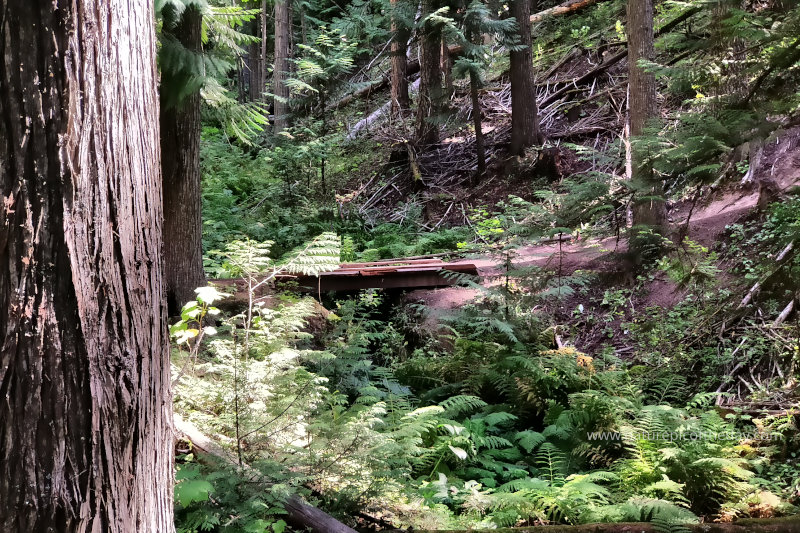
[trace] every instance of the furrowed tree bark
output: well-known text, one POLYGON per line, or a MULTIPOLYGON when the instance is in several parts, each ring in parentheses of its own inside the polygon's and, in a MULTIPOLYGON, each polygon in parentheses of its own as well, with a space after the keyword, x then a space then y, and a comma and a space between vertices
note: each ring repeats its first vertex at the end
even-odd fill
POLYGON ((512 116, 511 139, 509 151, 513 155, 521 155, 527 147, 537 144, 541 144, 543 140, 539 127, 535 85, 532 62, 531 41, 530 0, 514 0, 511 4, 512 14, 517 22, 518 27, 521 50, 510 52, 510 73, 512 108, 512 116))
MULTIPOLYGON (((418 146, 423 147, 439 143, 439 127, 433 120, 439 112, 442 96, 440 60, 441 25, 428 20, 424 25, 420 42, 420 80, 416 121, 416 138, 418 146)), ((437 0, 423 0, 423 17, 430 16, 438 7, 437 0)))
POLYGON ((246 76, 248 83, 248 100, 252 102, 262 101, 263 89, 260 84, 262 77, 262 73, 265 66, 261 54, 261 43, 253 43, 248 46, 248 56, 247 67, 249 71, 246 76))
POLYGON ((453 62, 449 52, 449 47, 446 42, 446 38, 443 36, 441 45, 440 56, 440 66, 444 80, 445 96, 447 99, 451 98, 455 91, 452 72, 452 68, 453 62))
MULTIPOLYGON (((201 96, 198 90, 173 107, 166 107, 163 100, 160 113, 164 220, 163 224, 164 256, 164 273, 169 313, 173 315, 179 314, 182 305, 195 298, 194 290, 198 287, 205 285, 202 251, 202 205, 200 159, 201 111, 201 96)), ((191 4, 186 7, 177 26, 171 32, 187 49, 202 53, 202 15, 197 4, 191 4)))
POLYGON ((267 30, 268 26, 267 21, 267 4, 266 0, 262 0, 260 8, 259 24, 259 28, 261 39, 260 43, 257 43, 258 48, 257 69, 257 76, 254 80, 255 85, 251 90, 253 97, 253 101, 262 102, 265 100, 266 82, 267 84, 267 45, 268 41, 267 36, 267 30))
POLYGON ((410 107, 410 101, 407 72, 408 62, 407 56, 408 50, 409 31, 406 23, 402 20, 400 0, 391 0, 392 15, 391 24, 393 39, 391 45, 392 66, 391 71, 391 114, 396 115, 407 112, 410 107))
POLYGON ((173 532, 172 508, 172 440, 169 353, 162 279, 161 190, 156 72, 153 3, 149 0, 58 2, 39 0, 2 0, 0 24, 0 338, 0 532, 173 532))
MULTIPOLYGON (((633 204, 633 227, 651 227, 655 233, 663 234, 666 222, 666 211, 663 199, 663 185, 654 172, 648 161, 645 149, 635 139, 644 134, 647 123, 657 115, 655 76, 639 65, 639 60, 652 60, 654 56, 654 27, 653 0, 628 0, 627 9, 628 59, 629 81, 629 132, 632 139, 631 148, 631 179, 638 198, 633 204)), ((632 242, 634 254, 640 246, 636 244, 638 240, 635 234, 632 242)))
POLYGON ((284 130, 288 125, 289 101, 289 88, 286 83, 290 69, 289 59, 290 49, 291 17, 290 0, 276 0, 275 5, 275 61, 273 75, 274 113, 274 122, 273 133, 277 134, 284 130))

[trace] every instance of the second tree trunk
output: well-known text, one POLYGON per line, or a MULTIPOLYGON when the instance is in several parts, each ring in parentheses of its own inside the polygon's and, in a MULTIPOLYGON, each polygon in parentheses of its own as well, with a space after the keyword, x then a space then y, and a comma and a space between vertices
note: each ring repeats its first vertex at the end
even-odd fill
POLYGON ((290 0, 276 0, 275 5, 275 60, 273 76, 274 110, 274 133, 277 134, 287 127, 289 107, 289 89, 287 83, 289 68, 290 39, 291 27, 291 17, 290 0))
MULTIPOLYGON (((160 113, 163 187, 165 281, 170 314, 177 314, 183 304, 194 299, 196 288, 205 284, 202 251, 202 227, 200 153, 201 119, 200 115, 201 95, 197 92, 188 96, 175 107, 162 107, 160 113)), ((181 16, 181 20, 175 30, 175 36, 187 49, 200 53, 202 46, 201 36, 202 16, 196 5, 189 5, 181 16)))
POLYGON ((628 0, 627 15, 629 85, 629 132, 632 139, 631 158, 632 182, 636 195, 633 204, 633 222, 635 226, 648 226, 660 233, 665 223, 666 217, 665 205, 661 196, 663 192, 661 181, 654 175, 652 167, 648 160, 646 149, 636 138, 644 134, 647 122, 657 115, 655 75, 647 71, 639 65, 639 60, 652 60, 654 53, 653 5, 652 0, 628 0))
MULTIPOLYGON (((439 139, 439 129, 436 121, 440 106, 442 97, 440 58, 441 24, 428 20, 424 26, 420 46, 420 84, 418 94, 418 105, 416 121, 416 132, 417 144, 423 147, 437 143, 439 139)), ((423 16, 428 16, 437 10, 438 5, 436 0, 424 0, 423 7, 423 16)))
POLYGON ((539 127, 535 85, 533 71, 531 45, 530 5, 529 0, 514 0, 512 4, 512 12, 518 26, 520 50, 510 52, 510 71, 512 110, 512 124, 510 150, 511 155, 521 155, 527 147, 537 144, 541 144, 543 140, 539 127))

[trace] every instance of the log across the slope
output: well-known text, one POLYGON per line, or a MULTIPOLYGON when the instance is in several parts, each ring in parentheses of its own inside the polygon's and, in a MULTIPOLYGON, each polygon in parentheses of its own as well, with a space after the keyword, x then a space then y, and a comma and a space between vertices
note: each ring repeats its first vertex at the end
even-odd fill
POLYGON ((604 0, 569 0, 558 5, 530 15, 530 22, 535 23, 540 22, 546 18, 556 16, 568 14, 576 12, 582 9, 593 5, 604 0))
MULTIPOLYGON (((284 507, 287 513, 286 520, 292 525, 299 528, 308 528, 314 533, 357 533, 356 531, 322 511, 306 503, 298 495, 293 495, 283 502, 284 507)), ((250 473, 260 476, 258 472, 246 465, 238 465, 237 461, 224 448, 204 434, 192 423, 175 414, 174 419, 174 426, 177 433, 191 442, 195 451, 201 454, 205 454, 221 460, 232 465, 236 465, 250 473)))
MULTIPOLYGON (((627 48, 607 59, 597 67, 581 76, 572 80, 563 87, 552 94, 540 103, 540 108, 546 107, 561 98, 567 91, 571 90, 579 84, 583 84, 595 78, 620 61, 628 56, 628 52, 627 48)), ((679 24, 690 18, 702 10, 699 6, 687 10, 660 28, 655 33, 655 38, 659 37, 672 30, 679 24)))
MULTIPOLYGON (((369 83, 361 88, 343 97, 328 108, 329 111, 338 109, 361 97, 365 97, 374 92, 382 90, 386 88, 391 80, 391 72, 387 72, 377 80, 369 83)), ((420 64, 418 60, 414 60, 409 62, 406 69, 406 76, 410 76, 419 73, 420 69, 420 64)), ((450 46, 448 49, 451 57, 458 57, 463 51, 463 46, 450 46)))

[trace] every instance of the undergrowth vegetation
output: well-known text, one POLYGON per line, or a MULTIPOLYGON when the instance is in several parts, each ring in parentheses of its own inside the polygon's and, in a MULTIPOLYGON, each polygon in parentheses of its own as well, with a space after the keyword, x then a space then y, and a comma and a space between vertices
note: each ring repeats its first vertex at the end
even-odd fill
MULTIPOLYGON (((690 364, 712 364, 680 358, 674 350, 648 355, 647 349, 670 330, 689 328, 706 316, 687 305, 658 318, 660 331, 632 329, 631 340, 641 345, 640 359, 624 360, 608 351, 591 357, 571 347, 555 347, 553 316, 518 303, 536 298, 541 305, 563 302, 582 294, 579 286, 560 298, 486 289, 485 302, 439 318, 443 336, 414 330, 417 310, 388 313, 384 295, 371 291, 338 302, 331 312, 322 313, 312 298, 287 295, 267 306, 253 299, 236 315, 219 314, 214 305, 225 295, 211 288, 198 290, 198 301, 188 304, 172 332, 182 349, 174 358, 176 410, 230 451, 230 465, 199 463, 189 448, 180 465, 176 494, 182 531, 199 531, 218 526, 230 531, 281 530, 286 526, 280 502, 298 492, 345 518, 360 511, 400 526, 452 528, 617 521, 651 521, 663 531, 681 531, 681 525, 704 520, 791 513, 798 502, 794 484, 798 434, 789 416, 755 420, 740 410, 714 406, 719 394, 706 393, 718 383, 690 382, 682 375, 690 364), (492 302, 508 310, 500 317, 485 314, 492 302), (324 322, 309 333, 309 320, 324 322)), ((253 280, 273 264, 256 253, 240 253, 235 261, 253 280)), ((311 271, 331 268, 318 253, 301 262, 311 271)), ((612 314, 627 301, 605 295, 612 314)), ((325 257, 341 253, 334 242, 325 257)))
MULTIPOLYGON (((175 410, 224 450, 217 461, 181 442, 175 500, 179 532, 288 530, 285 501, 298 494, 349 524, 365 528, 480 529, 546 524, 644 521, 660 532, 686 531, 691 523, 792 515, 800 504, 800 439, 797 386, 800 369, 797 310, 800 270, 800 196, 790 188, 762 195, 713 236, 691 231, 694 215, 728 187, 738 187, 731 206, 755 189, 778 188, 770 179, 752 180, 764 167, 761 156, 797 134, 796 64, 798 12, 776 6, 720 13, 703 4, 661 3, 657 10, 657 27, 686 13, 696 17, 666 32, 647 68, 660 79, 664 111, 634 143, 662 183, 674 228, 669 238, 645 231, 638 255, 625 247, 636 185, 625 177, 627 139, 623 139, 624 95, 615 69, 586 100, 549 110, 551 127, 578 122, 600 109, 616 123, 572 136, 558 130, 548 143, 514 158, 492 160, 485 181, 468 191, 430 181, 428 190, 400 190, 398 176, 419 172, 404 116, 365 139, 346 140, 347 129, 366 114, 359 106, 324 107, 366 79, 372 48, 386 43, 386 4, 357 0, 326 24, 320 5, 303 4, 314 15, 292 80, 295 121, 283 134, 253 143, 229 137, 220 123, 203 129, 202 151, 205 267, 212 285, 200 289, 172 328, 175 410), (288 283, 280 293, 271 282, 284 274, 319 275, 342 263, 441 254, 479 253, 494 263, 487 280, 453 272, 444 275, 476 297, 442 308, 378 290, 312 297, 288 283), (227 294, 212 278, 242 278, 237 294, 227 294), (531 244, 547 250, 547 262, 520 258, 531 244), (540 166, 555 152, 559 158, 552 172, 540 166), (566 247, 586 255, 567 265, 566 247), (755 92, 743 90, 740 78, 758 84, 755 92), (745 43, 753 58, 738 62, 745 43)), ((569 17, 545 19, 534 34, 533 61, 539 70, 572 80, 625 42, 624 3, 610 0, 569 17)), ((456 109, 468 84, 461 80, 441 121, 443 158, 473 132, 456 109)), ((488 44, 479 66, 483 97, 502 95, 508 63, 488 44)), ((506 126, 496 110, 486 109, 487 126, 498 131, 506 126)), ((437 14, 451 33, 461 31, 445 11, 437 14)))

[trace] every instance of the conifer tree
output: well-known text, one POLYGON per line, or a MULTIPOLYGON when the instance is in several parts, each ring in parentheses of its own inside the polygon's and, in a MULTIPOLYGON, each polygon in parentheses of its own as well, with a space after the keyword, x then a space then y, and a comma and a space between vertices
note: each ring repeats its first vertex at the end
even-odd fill
POLYGON ((631 173, 632 185, 636 193, 633 205, 633 216, 634 232, 633 247, 635 251, 644 244, 637 237, 639 230, 648 227, 659 234, 663 232, 666 219, 665 205, 662 197, 663 185, 655 174, 647 156, 645 143, 638 143, 636 139, 644 134, 647 123, 655 117, 657 112, 655 76, 641 65, 640 60, 652 60, 654 55, 654 17, 652 0, 628 0, 627 9, 628 62, 629 78, 629 133, 632 140, 631 151, 631 173))
POLYGON ((56 2, 49 0, 4 0, 0 39, 4 44, 0 63, 0 292, 0 532, 174 532, 172 479, 174 466, 169 351, 162 283, 161 194, 153 5, 151 0, 56 2))
POLYGON ((455 64, 455 73, 460 76, 468 76, 470 84, 470 96, 472 104, 472 115, 476 141, 477 171, 473 178, 473 185, 486 173, 486 161, 484 136, 482 130, 481 106, 479 96, 479 90, 482 84, 481 78, 486 67, 489 50, 483 43, 484 34, 495 37, 506 44, 507 48, 514 49, 516 24, 514 20, 510 19, 498 20, 493 17, 488 7, 480 0, 473 0, 464 12, 462 19, 463 32, 461 38, 463 52, 455 64))
POLYGON ((291 23, 291 0, 275 0, 275 37, 273 83, 274 105, 274 122, 273 133, 278 134, 289 125, 289 88, 286 82, 289 76, 290 68, 290 45, 292 28, 291 23))
POLYGON ((409 86, 407 76, 407 59, 410 22, 407 15, 408 2, 401 0, 391 0, 391 24, 392 36, 391 53, 392 59, 391 82, 391 111, 392 115, 406 112, 410 106, 409 86))
MULTIPOLYGON (((194 289, 205 284, 202 251, 202 220, 200 158, 201 108, 201 81, 192 64, 187 62, 181 69, 163 69, 160 114, 164 219, 163 228, 165 238, 164 261, 166 291, 170 313, 177 314, 183 304, 194 298, 194 289), (178 87, 182 88, 181 98, 174 98, 173 91, 178 87)), ((173 3, 161 10, 162 22, 162 38, 175 41, 191 54, 202 55, 202 5, 191 3, 180 8, 173 3)))
POLYGON ((161 0, 156 5, 156 13, 161 22, 160 47, 158 61, 161 72, 160 107, 164 221, 165 257, 165 280, 170 312, 176 315, 183 304, 194 298, 194 289, 205 284, 202 250, 202 221, 200 155, 201 107, 204 101, 234 135, 245 141, 261 132, 266 120, 264 104, 260 102, 241 104, 231 97, 215 78, 224 78, 232 66, 225 55, 239 55, 244 52, 239 45, 257 42, 257 38, 238 33, 235 28, 255 17, 257 11, 246 11, 235 7, 213 8, 204 0, 161 0), (212 51, 206 51, 205 43, 214 36, 212 51))
POLYGON ((423 147, 439 143, 439 128, 435 120, 439 112, 442 100, 442 83, 440 65, 440 50, 443 24, 439 12, 439 0, 423 0, 423 19, 421 28, 420 49, 420 80, 416 121, 416 141, 419 146, 423 147))
POLYGON ((533 72, 531 45, 530 0, 512 0, 511 7, 513 17, 517 24, 519 40, 519 46, 510 51, 510 71, 512 110, 512 122, 510 150, 511 155, 521 155, 527 147, 537 144, 541 144, 544 140, 539 125, 538 110, 533 72))

